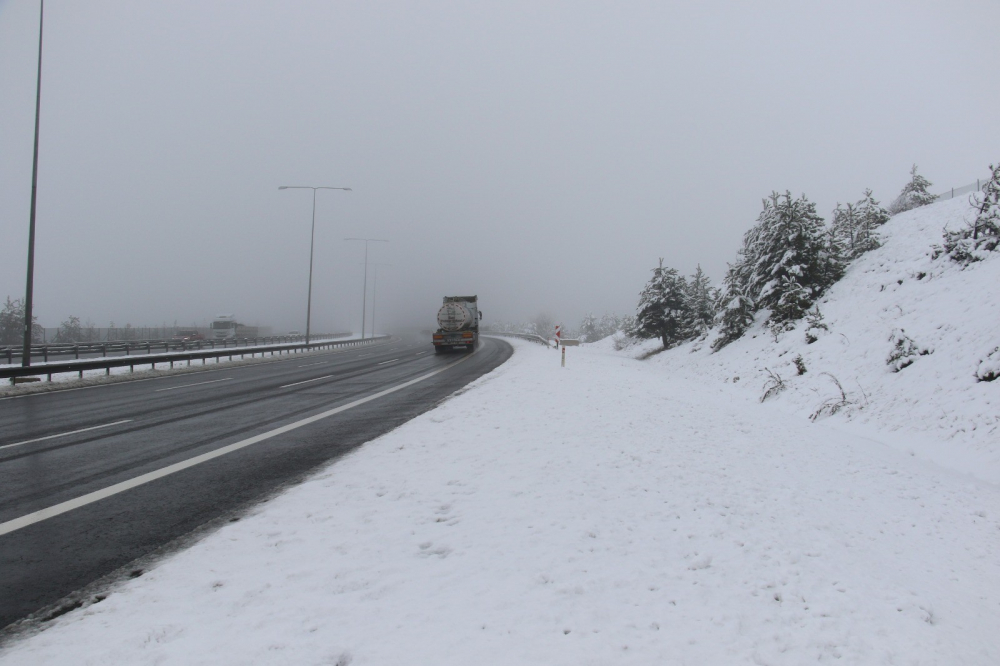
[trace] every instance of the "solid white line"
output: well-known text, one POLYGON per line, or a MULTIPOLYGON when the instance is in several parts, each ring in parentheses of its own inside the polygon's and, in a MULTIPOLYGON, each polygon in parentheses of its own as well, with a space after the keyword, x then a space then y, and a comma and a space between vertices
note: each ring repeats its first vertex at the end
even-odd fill
POLYGON ((0 524, 0 536, 73 510, 208 461, 332 416, 406 388, 447 370, 471 358, 471 354, 456 362, 408 381, 346 404, 217 449, 87 494, 0 524))
POLYGON ((195 386, 226 381, 233 379, 232 377, 225 378, 200 382, 178 386, 159 389, 155 390, 154 392, 168 391, 195 386))
POLYGON ((299 385, 316 381, 335 376, 332 374, 328 375, 298 382, 286 385, 281 386, 278 388, 285 388, 299 385))
POLYGON ((132 419, 128 419, 106 424, 90 427, 68 432, 52 435, 5 445, 0 445, 0 450, 13 447, 55 438, 67 436, 80 433, 127 423, 132 421, 132 419))
POLYGON ((398 359, 393 359, 378 363, 377 364, 377 365, 381 365, 396 361, 400 360, 397 358, 398 359))

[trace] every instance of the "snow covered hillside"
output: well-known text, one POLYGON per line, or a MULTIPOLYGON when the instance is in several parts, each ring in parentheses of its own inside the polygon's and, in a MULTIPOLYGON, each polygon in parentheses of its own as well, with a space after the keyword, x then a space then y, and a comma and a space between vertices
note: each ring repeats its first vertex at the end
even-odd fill
MULTIPOLYGON (((745 336, 714 354, 706 342, 687 343, 651 358, 648 362, 669 374, 694 382, 735 384, 750 396, 761 397, 771 387, 784 383, 767 400, 804 417, 814 416, 859 432, 868 432, 907 451, 1000 483, 1000 381, 979 381, 1000 368, 1000 254, 964 268, 946 257, 932 258, 934 245, 941 243, 943 228, 959 229, 974 215, 967 200, 962 197, 900 213, 879 230, 883 246, 858 258, 818 304, 828 330, 811 329, 816 342, 807 343, 807 321, 775 338, 763 323, 768 313, 758 313, 757 323, 745 336), (898 344, 911 355, 889 360, 898 344)), ((649 352, 660 345, 651 341, 628 353, 649 352)), ((611 350, 610 340, 593 346, 611 350)))
POLYGON ((1000 488, 769 406, 721 381, 692 382, 638 361, 583 348, 570 348, 565 369, 554 351, 517 340, 513 359, 439 407, 360 449, 302 484, 119 588, 102 601, 59 617, 47 629, 0 652, 0 664, 236 664, 443 665, 754 664, 795 666, 809 662, 993 665, 1000 662, 1000 571, 995 556, 1000 550, 1000 488))

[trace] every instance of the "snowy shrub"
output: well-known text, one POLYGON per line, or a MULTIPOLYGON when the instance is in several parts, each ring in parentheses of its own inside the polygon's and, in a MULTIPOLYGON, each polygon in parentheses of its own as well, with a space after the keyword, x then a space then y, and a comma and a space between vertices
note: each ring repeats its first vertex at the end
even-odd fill
MULTIPOLYGON (((25 307, 23 299, 12 299, 8 296, 5 303, 0 311, 0 344, 7 345, 20 345, 23 341, 25 330, 25 307)), ((37 323, 37 316, 32 314, 32 342, 41 343, 44 337, 43 327, 37 323)))
POLYGON ((806 321, 805 339, 808 344, 812 344, 818 340, 821 331, 829 331, 828 326, 823 321, 824 318, 817 305, 811 310, 807 312, 806 321))
POLYGON ((617 351, 624 351, 634 346, 640 342, 640 339, 627 334, 623 331, 619 331, 612 336, 614 349, 617 351))
POLYGON ((987 258, 990 253, 1000 249, 1000 163, 996 166, 990 165, 992 175, 982 192, 973 193, 969 200, 976 212, 974 220, 964 228, 956 231, 945 231, 943 249, 953 260, 966 265, 987 258))
POLYGON ((817 410, 810 415, 810 420, 814 421, 823 416, 835 414, 854 403, 847 395, 838 379, 830 373, 824 372, 820 375, 825 375, 831 379, 837 388, 839 395, 835 396, 824 401, 817 410))
POLYGON ((785 382, 783 380, 780 375, 771 371, 768 367, 764 369, 770 376, 763 386, 764 392, 760 398, 760 402, 764 402, 769 398, 775 396, 786 388, 785 382))
POLYGON ((798 375, 802 375, 806 373, 807 369, 804 361, 802 355, 798 355, 793 359, 793 363, 796 369, 798 375))
POLYGON ((888 213, 893 215, 932 203, 938 197, 929 193, 928 188, 932 185, 927 179, 917 173, 917 166, 914 164, 911 170, 911 181, 906 185, 898 196, 889 206, 888 213))
POLYGON ((904 368, 912 364, 917 356, 930 354, 931 350, 925 347, 918 345, 915 341, 905 334, 904 329, 894 329, 888 340, 894 345, 885 363, 889 365, 893 372, 898 372, 904 368))
POLYGON ((1000 377, 1000 345, 992 350, 983 360, 981 360, 975 374, 977 381, 991 382, 1000 377))

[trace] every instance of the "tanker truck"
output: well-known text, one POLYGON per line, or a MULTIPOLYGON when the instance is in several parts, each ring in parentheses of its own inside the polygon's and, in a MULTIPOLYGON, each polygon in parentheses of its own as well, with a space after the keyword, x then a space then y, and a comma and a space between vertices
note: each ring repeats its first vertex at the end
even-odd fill
POLYGON ((438 329, 433 335, 433 344, 437 353, 442 353, 457 347, 463 347, 470 352, 474 351, 479 338, 479 324, 482 314, 478 309, 478 303, 477 296, 444 296, 443 303, 437 314, 438 329))

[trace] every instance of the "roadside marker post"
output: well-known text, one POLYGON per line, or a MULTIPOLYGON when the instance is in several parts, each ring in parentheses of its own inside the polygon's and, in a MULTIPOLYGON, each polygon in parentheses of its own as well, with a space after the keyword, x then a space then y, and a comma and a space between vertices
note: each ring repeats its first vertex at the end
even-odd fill
POLYGON ((561 357, 561 367, 565 367, 566 365, 566 348, 562 346, 561 357))

